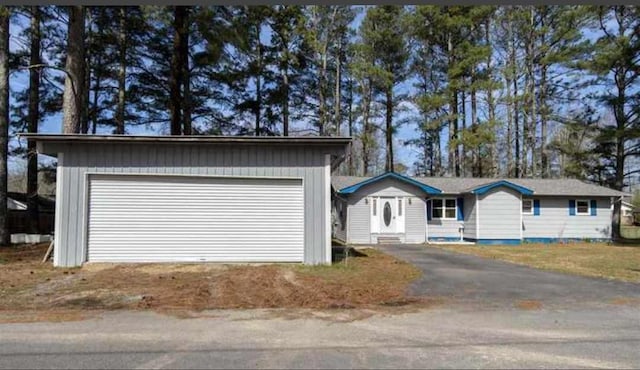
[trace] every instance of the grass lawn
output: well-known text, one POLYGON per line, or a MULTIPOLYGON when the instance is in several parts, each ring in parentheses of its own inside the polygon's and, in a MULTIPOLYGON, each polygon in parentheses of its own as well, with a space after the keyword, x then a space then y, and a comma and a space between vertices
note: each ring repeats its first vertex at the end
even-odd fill
POLYGON ((53 268, 51 263, 40 264, 48 244, 43 245, 0 248, 0 322, 3 315, 13 312, 30 312, 39 317, 48 315, 55 318, 68 310, 85 311, 89 310, 140 309, 169 310, 196 310, 234 308, 353 308, 395 305, 406 301, 405 292, 409 283, 420 276, 420 271, 415 267, 376 250, 367 249, 350 258, 346 264, 339 262, 329 266, 310 266, 294 264, 234 265, 209 264, 88 264, 80 268, 53 268))
POLYGON ((600 277, 640 283, 640 246, 621 246, 602 243, 569 243, 567 244, 523 244, 518 246, 438 245, 433 246, 457 252, 466 253, 488 258, 497 259, 538 268, 587 276, 600 277))

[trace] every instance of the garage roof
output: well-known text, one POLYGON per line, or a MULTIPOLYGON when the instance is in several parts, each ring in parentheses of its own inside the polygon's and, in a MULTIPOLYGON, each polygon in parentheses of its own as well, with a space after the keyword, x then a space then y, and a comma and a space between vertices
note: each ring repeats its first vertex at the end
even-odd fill
POLYGON ((38 153, 53 155, 57 154, 57 150, 51 150, 41 144, 58 144, 87 143, 91 144, 112 143, 153 144, 173 144, 177 143, 194 144, 261 145, 318 146, 342 148, 352 142, 350 137, 304 136, 220 136, 206 135, 172 136, 148 135, 101 135, 79 134, 42 134, 20 133, 19 137, 38 142, 38 153))
POLYGON ((18 136, 37 141, 44 142, 95 142, 99 141, 114 142, 151 142, 158 143, 163 142, 217 143, 280 144, 298 144, 345 145, 351 142, 351 137, 305 136, 224 136, 202 135, 176 136, 146 135, 100 135, 78 134, 40 134, 20 133, 18 136))

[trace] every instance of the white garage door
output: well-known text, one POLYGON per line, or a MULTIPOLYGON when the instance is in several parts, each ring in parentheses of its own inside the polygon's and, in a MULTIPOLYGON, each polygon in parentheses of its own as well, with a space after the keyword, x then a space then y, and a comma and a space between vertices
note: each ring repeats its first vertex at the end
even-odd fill
POLYGON ((304 254, 304 224, 302 179, 288 179, 205 178, 172 176, 123 176, 92 176, 90 180, 88 231, 88 261, 93 262, 156 262, 189 261, 245 262, 302 262, 304 254))

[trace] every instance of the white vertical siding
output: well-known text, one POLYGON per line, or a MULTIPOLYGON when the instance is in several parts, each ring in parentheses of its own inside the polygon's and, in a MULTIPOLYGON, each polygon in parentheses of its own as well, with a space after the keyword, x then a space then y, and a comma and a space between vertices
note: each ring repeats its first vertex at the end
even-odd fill
POLYGON ((433 219, 428 221, 428 235, 429 239, 446 238, 460 238, 460 228, 464 226, 464 222, 455 220, 443 219, 437 219, 433 219))
POLYGON ((514 190, 504 187, 499 187, 479 197, 479 208, 481 213, 479 227, 481 235, 479 239, 521 239, 521 224, 520 217, 521 209, 520 194, 514 190))
POLYGON ((523 233, 523 238, 602 238, 607 239, 611 237, 611 219, 612 215, 610 198, 606 197, 578 197, 574 198, 554 197, 537 197, 533 196, 532 199, 538 199, 540 202, 540 216, 528 215, 523 215, 523 222, 524 226, 523 233), (586 215, 569 216, 569 199, 595 199, 597 202, 597 216, 586 215))
POLYGON ((476 200, 475 195, 466 195, 464 199, 464 211, 465 215, 464 230, 464 238, 477 239, 477 213, 476 200))
POLYGON ((426 227, 426 204, 424 199, 420 197, 410 197, 405 202, 406 209, 405 226, 405 243, 425 243, 426 227), (411 204, 408 203, 410 198, 411 204))
POLYGON ((357 244, 367 244, 371 243, 370 222, 370 205, 365 202, 366 197, 362 198, 350 199, 348 213, 348 243, 357 244))

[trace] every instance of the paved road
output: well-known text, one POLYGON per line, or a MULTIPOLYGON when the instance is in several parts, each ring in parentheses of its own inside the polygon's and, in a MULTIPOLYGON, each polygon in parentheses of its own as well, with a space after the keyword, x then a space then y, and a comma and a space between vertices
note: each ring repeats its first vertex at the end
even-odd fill
POLYGON ((0 368, 369 368, 631 368, 640 366, 640 308, 625 307, 569 311, 470 310, 465 311, 442 308, 398 315, 375 316, 350 322, 336 322, 331 320, 344 313, 333 312, 328 318, 275 318, 266 311, 227 311, 209 313, 214 317, 182 319, 150 313, 122 312, 80 322, 0 325, 0 368))
POLYGON ((511 306, 522 300, 532 300, 541 302, 545 307, 564 308, 591 305, 607 305, 614 301, 625 300, 640 300, 640 284, 577 276, 540 270, 510 263, 453 252, 437 248, 411 245, 377 246, 384 251, 414 264, 423 270, 424 275, 409 288, 412 294, 420 296, 440 296, 449 297, 466 305, 473 304, 487 306, 511 306))

